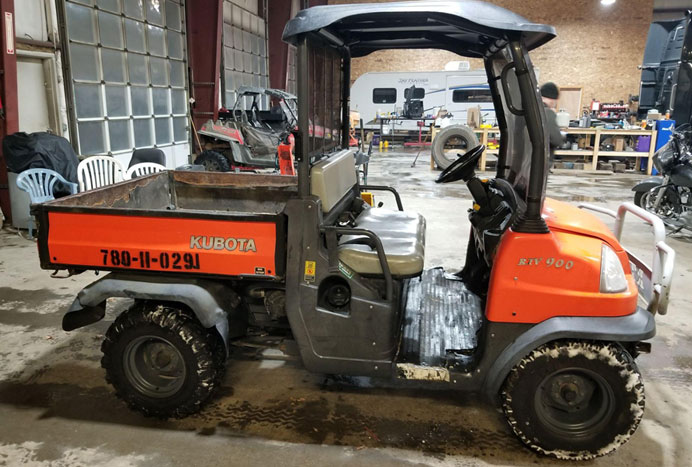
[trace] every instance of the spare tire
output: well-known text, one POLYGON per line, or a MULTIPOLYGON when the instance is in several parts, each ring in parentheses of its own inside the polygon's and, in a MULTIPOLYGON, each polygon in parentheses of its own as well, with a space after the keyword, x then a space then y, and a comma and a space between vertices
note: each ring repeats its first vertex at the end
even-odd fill
POLYGON ((458 155, 462 155, 469 150, 479 145, 479 141, 476 135, 471 128, 461 125, 453 125, 442 129, 435 137, 432 143, 432 157, 439 168, 444 170, 454 162, 458 157, 458 155))

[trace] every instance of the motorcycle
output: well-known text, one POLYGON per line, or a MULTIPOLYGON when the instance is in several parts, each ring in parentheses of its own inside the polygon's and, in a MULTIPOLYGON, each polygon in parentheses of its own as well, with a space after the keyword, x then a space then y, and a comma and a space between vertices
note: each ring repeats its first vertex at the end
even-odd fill
POLYGON ((659 216, 666 224, 677 232, 684 228, 692 230, 692 129, 688 123, 675 130, 669 142, 656 152, 653 159, 655 167, 661 175, 649 178, 638 183, 631 189, 635 192, 634 203, 638 206, 659 216))

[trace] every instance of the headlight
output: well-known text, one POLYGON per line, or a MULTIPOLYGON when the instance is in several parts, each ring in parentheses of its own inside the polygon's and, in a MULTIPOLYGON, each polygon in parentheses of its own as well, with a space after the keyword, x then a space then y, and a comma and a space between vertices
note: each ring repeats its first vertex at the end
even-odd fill
POLYGON ((600 280, 600 293, 618 293, 627 290, 627 282, 623 268, 617 255, 608 245, 604 244, 602 246, 600 280))

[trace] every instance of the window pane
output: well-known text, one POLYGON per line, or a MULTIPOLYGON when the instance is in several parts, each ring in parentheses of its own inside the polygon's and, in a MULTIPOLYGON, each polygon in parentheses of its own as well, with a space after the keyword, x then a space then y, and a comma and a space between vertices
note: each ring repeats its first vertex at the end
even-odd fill
POLYGON ((138 19, 144 19, 142 6, 143 4, 143 0, 123 0, 124 4, 124 11, 127 16, 138 19))
POLYGON ((125 56, 123 52, 106 49, 101 49, 103 72, 103 79, 108 82, 115 82, 124 83, 126 82, 125 63, 125 56))
POLYGON ((105 147, 103 121, 98 121, 96 122, 82 122, 78 123, 80 154, 85 155, 105 154, 105 147))
POLYGON ((243 53, 243 61, 244 65, 243 68, 245 72, 250 73, 253 71, 252 55, 248 53, 243 53))
POLYGON ((233 28, 233 38, 234 48, 238 50, 242 50, 243 38, 243 32, 241 29, 237 28, 233 28))
POLYGON ((252 38, 252 52, 255 56, 260 54, 260 48, 259 44, 262 39, 258 36, 256 35, 252 35, 251 40, 252 38))
POLYGON ((100 76, 98 67, 97 52, 97 48, 95 47, 77 44, 70 44, 71 65, 73 79, 83 80, 100 81, 100 76))
POLYGON ((151 115, 152 113, 150 106, 149 88, 145 87, 137 86, 130 87, 132 111, 132 115, 137 116, 144 116, 151 115))
POLYGON ((146 15, 147 21, 154 24, 158 25, 163 26, 162 3, 164 2, 161 0, 145 0, 146 15))
POLYGON ((373 103, 396 103, 396 96, 397 92, 396 88, 374 88, 373 91, 373 103))
POLYGON ((246 52, 252 52, 252 36, 249 32, 245 31, 243 31, 243 50, 246 52))
POLYGON ((155 85, 168 85, 167 66, 167 60, 160 58, 154 57, 150 57, 149 62, 150 62, 151 78, 151 83, 155 85))
POLYGON ((225 71, 224 76, 224 87, 225 91, 231 91, 236 89, 236 86, 234 82, 233 77, 234 73, 231 71, 225 71))
POLYGON ((66 6, 68 33, 70 39, 84 42, 95 43, 96 39, 93 14, 93 9, 86 7, 70 3, 67 3, 66 6))
POLYGON ((242 71, 243 69, 244 63, 243 56, 243 52, 238 50, 234 50, 234 59, 233 63, 234 65, 234 69, 238 71, 242 71))
POLYGON ((125 86, 105 86, 106 102, 106 115, 110 117, 123 117, 128 115, 127 108, 127 95, 126 97, 127 90, 125 86))
POLYGON ((169 144, 172 142, 170 126, 171 122, 171 118, 155 118, 155 124, 156 144, 159 145, 169 144))
POLYGON ((152 130, 152 119, 134 119, 133 122, 134 135, 135 143, 135 148, 140 148, 153 145, 152 130))
POLYGON ((170 1, 167 1, 165 7, 166 5, 166 26, 171 29, 178 31, 182 30, 181 29, 181 17, 180 6, 170 1))
POLYGON ((100 41, 102 45, 122 49, 123 47, 123 37, 120 17, 100 11, 98 13, 99 27, 100 41))
POLYGON ((100 85, 92 84, 85 84, 75 83, 74 88, 75 93, 76 113, 78 118, 98 118, 104 116, 101 104, 100 85))
POLYGON ((96 4, 102 9, 110 11, 117 13, 121 12, 120 0, 96 0, 96 4))
POLYGON ((144 34, 144 24, 133 20, 125 19, 125 30, 127 47, 129 51, 146 52, 144 34))
POLYGON ((169 92, 168 88, 152 88, 152 97, 154 108, 154 115, 170 115, 169 92))
POLYGON ((492 97, 491 93, 489 89, 467 89, 463 90, 459 89, 460 90, 454 90, 452 98, 453 102, 458 103, 477 102, 488 103, 492 103, 492 97))
POLYGON ((79 3, 85 4, 88 5, 93 5, 93 0, 70 0, 79 3))
POLYGON ((167 32, 168 54, 171 58, 179 59, 183 59, 183 37, 180 33, 169 30, 167 32))
POLYGON ((228 24, 224 24, 223 27, 223 41, 222 39, 223 45, 224 45, 228 47, 233 47, 234 42, 233 41, 233 30, 232 26, 228 24))
POLYGON ((129 73, 129 79, 131 83, 140 84, 149 84, 148 71, 148 57, 139 54, 127 53, 127 58, 129 73))
POLYGON ((232 48, 228 47, 224 47, 224 68, 229 69, 233 69, 234 57, 234 51, 232 48))
POLYGON ((171 86, 184 87, 185 85, 185 71, 184 62, 180 61, 176 61, 170 60, 168 64, 170 72, 170 82, 171 86))
POLYGON ((149 25, 147 28, 147 33, 149 52, 154 55, 162 56, 166 56, 165 50, 164 37, 164 30, 158 27, 149 25))
POLYGON ((187 117, 178 117, 173 119, 174 137, 175 142, 185 142, 188 140, 187 127, 187 117))
POLYGON ((185 90, 174 89, 171 91, 172 107, 172 114, 187 114, 187 103, 186 94, 185 90))
POLYGON ((129 120, 112 120, 108 122, 110 146, 111 151, 119 151, 129 149, 131 148, 130 137, 129 120))

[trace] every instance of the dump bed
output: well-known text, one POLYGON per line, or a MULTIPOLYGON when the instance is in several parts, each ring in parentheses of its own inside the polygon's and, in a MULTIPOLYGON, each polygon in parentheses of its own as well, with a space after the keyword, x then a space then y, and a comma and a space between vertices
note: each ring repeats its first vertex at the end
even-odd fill
POLYGON ((185 274, 260 277, 271 279, 283 276, 285 268, 286 220, 284 212, 286 201, 297 194, 296 177, 208 172, 166 171, 34 206, 33 211, 39 223, 38 243, 41 263, 43 269, 155 271, 185 274))

